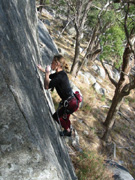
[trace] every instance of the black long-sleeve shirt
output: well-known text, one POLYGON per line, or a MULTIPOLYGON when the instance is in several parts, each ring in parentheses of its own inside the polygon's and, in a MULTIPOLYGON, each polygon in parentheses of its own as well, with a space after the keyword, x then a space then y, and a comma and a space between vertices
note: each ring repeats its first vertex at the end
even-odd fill
POLYGON ((65 71, 59 71, 61 72, 57 72, 55 73, 50 75, 49 77, 51 80, 49 84, 49 88, 54 89, 55 87, 58 94, 62 100, 66 100, 67 98, 73 95, 73 93, 71 87, 69 83, 69 80, 67 75, 65 71))

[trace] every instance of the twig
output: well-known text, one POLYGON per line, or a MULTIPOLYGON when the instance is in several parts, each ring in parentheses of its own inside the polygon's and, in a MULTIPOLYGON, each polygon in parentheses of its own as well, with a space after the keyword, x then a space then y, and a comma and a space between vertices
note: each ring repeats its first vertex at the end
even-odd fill
POLYGON ((107 74, 109 79, 114 86, 117 87, 117 83, 111 76, 111 75, 105 66, 103 61, 101 59, 101 63, 104 69, 107 74))
POLYGON ((134 147, 135 146, 130 146, 128 147, 118 147, 116 148, 123 149, 129 149, 134 147))
POLYGON ((130 119, 129 119, 125 116, 119 111, 116 113, 118 114, 126 119, 128 122, 132 120, 130 119))
POLYGON ((58 37, 59 39, 60 37, 67 27, 74 19, 75 18, 71 19, 70 22, 69 20, 63 29, 60 33, 58 37))
MULTIPOLYGON (((117 115, 118 114, 126 119, 128 122, 132 120, 130 119, 129 119, 125 116, 121 113, 123 112, 117 111, 117 115)), ((101 107, 109 109, 110 107, 105 105, 103 106, 101 106, 101 107)))
POLYGON ((135 147, 133 146, 129 146, 131 147, 118 147, 116 148, 123 149, 124 149, 128 151, 133 154, 135 154, 135 152, 133 152, 130 150, 128 149, 133 148, 135 147))
POLYGON ((116 159, 116 144, 117 143, 113 142, 114 148, 114 159, 116 159))

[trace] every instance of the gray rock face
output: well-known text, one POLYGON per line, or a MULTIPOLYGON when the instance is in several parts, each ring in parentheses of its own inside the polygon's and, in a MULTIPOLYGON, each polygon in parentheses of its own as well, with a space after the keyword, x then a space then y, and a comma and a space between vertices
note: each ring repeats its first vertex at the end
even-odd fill
POLYGON ((1 0, 0 3, 0 78, 0 179, 5 180, 75 180, 76 176, 64 143, 64 140, 60 138, 57 127, 51 116, 53 108, 49 108, 49 105, 52 105, 51 97, 49 96, 49 92, 43 90, 43 81, 42 74, 37 71, 36 64, 46 64, 50 62, 49 60, 57 50, 54 45, 50 46, 47 45, 49 37, 48 33, 42 37, 42 40, 47 47, 46 50, 46 55, 43 61, 40 57, 37 36, 37 20, 35 15, 36 13, 35 0, 1 0))
POLYGON ((55 54, 58 54, 58 51, 56 46, 49 34, 49 33, 43 22, 39 20, 38 23, 39 40, 40 46, 40 50, 42 58, 43 64, 51 64, 52 59, 55 54))

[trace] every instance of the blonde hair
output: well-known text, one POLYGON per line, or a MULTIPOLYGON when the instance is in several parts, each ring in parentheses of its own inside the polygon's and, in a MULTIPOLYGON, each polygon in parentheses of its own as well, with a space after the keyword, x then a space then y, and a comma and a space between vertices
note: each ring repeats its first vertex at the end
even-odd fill
POLYGON ((65 63, 65 60, 63 56, 59 54, 57 55, 55 55, 53 59, 54 61, 59 62, 60 62, 61 66, 64 70, 69 71, 69 67, 67 63, 65 63))

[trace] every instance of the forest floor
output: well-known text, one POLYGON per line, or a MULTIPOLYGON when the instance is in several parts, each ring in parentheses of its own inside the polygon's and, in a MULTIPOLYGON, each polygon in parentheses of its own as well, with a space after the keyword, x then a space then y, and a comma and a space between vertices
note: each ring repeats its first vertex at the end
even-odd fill
MULTIPOLYGON (((107 115, 109 109, 106 107, 110 107, 112 99, 114 94, 115 88, 110 82, 107 76, 102 80, 102 84, 99 80, 101 87, 105 88, 106 92, 105 96, 100 95, 96 93, 92 86, 87 84, 79 74, 75 79, 69 72, 68 74, 69 78, 80 90, 83 96, 83 106, 76 112, 71 116, 71 122, 73 126, 76 130, 79 135, 80 148, 84 150, 88 150, 96 153, 103 156, 106 159, 110 159, 122 164, 126 168, 127 168, 134 178, 135 176, 135 167, 134 169, 135 163, 135 94, 133 90, 129 96, 124 98, 121 104, 120 109, 121 115, 117 114, 114 116, 115 120, 115 123, 111 132, 108 143, 103 143, 101 139, 105 130, 103 123, 107 115), (114 149, 114 148, 116 145, 116 155, 114 149)), ((43 13, 42 15, 42 19, 46 19, 51 22, 51 26, 46 25, 51 36, 56 44, 58 48, 64 49, 65 53, 65 57, 70 68, 73 61, 74 53, 73 41, 73 37, 69 36, 68 33, 64 32, 60 38, 55 30, 61 31, 62 29, 57 20, 52 19, 52 17, 47 15, 43 13)), ((93 73, 91 66, 95 63, 91 62, 88 66, 83 68, 81 71, 85 71, 93 73)), ((51 94, 55 102, 59 102, 59 98, 55 92, 51 94)), ((76 169, 76 156, 72 155, 71 156, 76 169)), ((81 45, 85 47, 85 43, 81 45)), ((102 66, 100 63, 99 61, 99 65, 102 66)), ((82 58, 82 55, 79 57, 82 58)), ((73 147, 73 151, 75 151, 73 147)))

